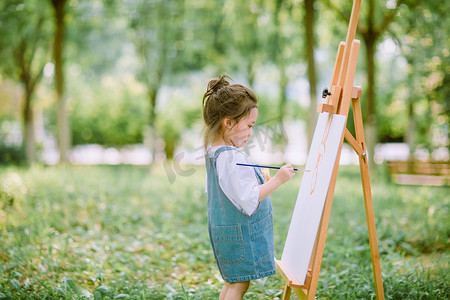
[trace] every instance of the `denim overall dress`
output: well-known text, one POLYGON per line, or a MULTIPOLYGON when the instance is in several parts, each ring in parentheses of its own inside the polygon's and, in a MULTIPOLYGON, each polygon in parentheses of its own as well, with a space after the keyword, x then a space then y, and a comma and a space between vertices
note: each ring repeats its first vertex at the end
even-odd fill
MULTIPOLYGON (((206 155, 207 187, 208 226, 211 244, 220 273, 226 282, 242 282, 276 274, 274 258, 273 224, 272 209, 270 197, 263 199, 254 214, 249 216, 240 211, 229 200, 220 187, 216 167, 216 158, 224 151, 240 151, 233 147, 223 146, 216 150, 213 157, 206 155)), ((265 179, 260 168, 255 168, 255 174, 260 184, 264 183, 265 179)))

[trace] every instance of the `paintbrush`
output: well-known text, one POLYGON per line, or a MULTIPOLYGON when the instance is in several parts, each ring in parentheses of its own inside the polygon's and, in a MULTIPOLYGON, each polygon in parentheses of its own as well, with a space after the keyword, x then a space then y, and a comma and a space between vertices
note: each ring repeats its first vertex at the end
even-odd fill
MULTIPOLYGON (((236 163, 236 165, 242 166, 257 167, 273 169, 280 169, 280 167, 270 166, 258 165, 248 164, 236 163)), ((292 170, 297 171, 310 172, 310 170, 302 169, 297 169, 295 168, 292 170)))

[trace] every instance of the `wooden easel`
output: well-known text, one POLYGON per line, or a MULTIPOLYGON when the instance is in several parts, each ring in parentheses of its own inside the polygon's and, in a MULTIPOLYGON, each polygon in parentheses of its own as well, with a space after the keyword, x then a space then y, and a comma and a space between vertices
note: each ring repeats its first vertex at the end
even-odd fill
POLYGON ((360 101, 362 94, 361 87, 353 86, 359 49, 360 41, 354 39, 362 0, 354 0, 348 31, 345 43, 341 42, 339 46, 330 87, 330 93, 325 89, 322 97, 327 97, 327 102, 319 105, 318 111, 348 116, 351 99, 356 133, 356 139, 345 127, 340 144, 330 183, 326 198, 318 231, 305 282, 301 284, 281 261, 276 260, 277 269, 286 282, 283 299, 289 299, 292 291, 301 299, 315 299, 320 269, 329 221, 340 158, 344 137, 359 156, 359 160, 368 229, 372 263, 377 299, 384 299, 381 271, 373 208, 368 165, 364 135, 360 101))

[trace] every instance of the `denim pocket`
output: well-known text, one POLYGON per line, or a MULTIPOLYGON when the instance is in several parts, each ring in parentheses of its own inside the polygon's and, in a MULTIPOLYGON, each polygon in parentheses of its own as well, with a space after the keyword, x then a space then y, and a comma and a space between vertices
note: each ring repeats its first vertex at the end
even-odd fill
POLYGON ((253 246, 254 256, 255 262, 259 262, 267 260, 272 260, 274 253, 273 228, 272 212, 269 215, 258 221, 250 225, 250 235, 253 246))
POLYGON ((269 231, 273 232, 273 224, 272 213, 271 213, 259 221, 258 221, 251 224, 250 229, 250 235, 252 240, 256 239, 260 236, 265 234, 269 231))
POLYGON ((235 264, 240 263, 244 261, 245 255, 243 237, 241 227, 240 225, 234 225, 230 226, 214 226, 214 247, 216 251, 216 255, 219 262, 225 264, 235 264))

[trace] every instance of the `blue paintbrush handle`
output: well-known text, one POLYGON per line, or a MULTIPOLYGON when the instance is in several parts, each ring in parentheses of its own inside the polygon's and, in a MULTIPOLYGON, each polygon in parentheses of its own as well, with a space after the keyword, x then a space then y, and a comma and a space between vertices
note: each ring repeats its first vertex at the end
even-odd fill
MULTIPOLYGON (((280 167, 268 166, 260 165, 244 164, 240 163, 236 163, 236 165, 242 166, 257 167, 265 168, 276 169, 280 169, 280 167)), ((296 171, 301 171, 308 172, 311 170, 299 169, 294 168, 293 170, 296 171)))

